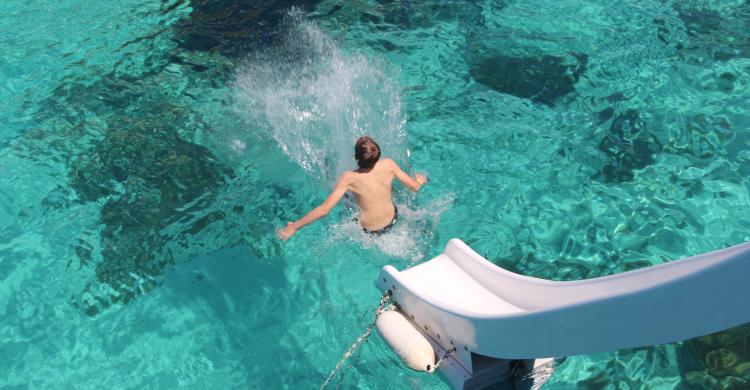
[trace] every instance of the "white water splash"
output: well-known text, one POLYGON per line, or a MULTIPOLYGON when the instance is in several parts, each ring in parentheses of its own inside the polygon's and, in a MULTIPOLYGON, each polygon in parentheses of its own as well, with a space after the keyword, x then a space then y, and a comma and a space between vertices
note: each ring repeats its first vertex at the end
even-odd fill
MULTIPOLYGON (((403 164, 407 171, 411 170, 405 130, 405 119, 399 86, 389 79, 378 62, 361 55, 347 53, 317 26, 293 9, 282 25, 282 38, 278 44, 254 53, 243 62, 236 72, 234 87, 236 103, 235 109, 243 115, 260 137, 270 137, 289 158, 307 171, 319 185, 330 188, 342 172, 355 168, 354 143, 359 136, 369 133, 379 144, 383 155, 403 164)), ((430 248, 439 216, 453 200, 448 198, 436 201, 418 210, 410 208, 412 198, 404 188, 394 189, 395 198, 399 200, 399 221, 389 233, 374 237, 363 232, 360 225, 346 215, 345 222, 333 224, 329 241, 352 240, 365 248, 376 247, 386 254, 416 261, 421 259, 430 248)))
POLYGON ((330 241, 351 240, 365 248, 376 248, 387 255, 395 257, 408 259, 412 262, 423 260, 428 251, 432 248, 436 230, 441 214, 450 207, 453 201, 453 197, 449 195, 431 202, 417 209, 412 209, 406 204, 397 204, 399 213, 397 222, 390 231, 378 237, 364 232, 359 223, 351 220, 333 225, 330 241))
POLYGON ((236 73, 234 89, 237 103, 236 109, 256 127, 260 126, 260 136, 270 135, 287 156, 306 170, 321 184, 331 185, 343 171, 355 168, 353 145, 359 136, 369 134, 380 144, 383 155, 406 163, 406 146, 405 121, 399 89, 374 62, 362 55, 350 55, 341 50, 334 41, 313 23, 304 19, 299 12, 293 10, 282 25, 283 38, 279 44, 256 52, 245 60, 236 73))

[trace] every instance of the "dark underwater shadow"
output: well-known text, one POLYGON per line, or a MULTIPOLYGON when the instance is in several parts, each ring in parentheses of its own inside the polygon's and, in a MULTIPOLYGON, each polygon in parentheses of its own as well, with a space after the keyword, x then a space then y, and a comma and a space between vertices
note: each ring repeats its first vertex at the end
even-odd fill
POLYGON ((313 9, 317 1, 313 0, 298 0, 286 1, 266 0, 254 1, 232 0, 189 0, 192 11, 189 17, 179 21, 174 28, 180 47, 189 51, 204 51, 218 53, 229 58, 239 58, 251 52, 260 45, 271 45, 278 38, 280 33, 278 27, 293 7, 305 12, 313 9))
MULTIPOLYGON (((294 209, 289 204, 289 190, 271 183, 259 182, 251 172, 253 168, 230 166, 209 147, 202 144, 199 135, 214 132, 205 114, 192 108, 194 100, 201 99, 182 84, 221 89, 228 79, 231 61, 223 55, 240 55, 258 42, 270 37, 292 3, 280 2, 194 1, 191 17, 174 25, 181 46, 166 50, 153 50, 151 40, 160 36, 147 30, 120 49, 126 56, 139 49, 145 54, 141 67, 133 67, 123 58, 110 72, 82 63, 80 74, 65 78, 34 114, 50 131, 32 130, 18 143, 19 153, 36 160, 54 159, 68 166, 67 182, 79 203, 101 203, 100 229, 72 243, 78 258, 68 266, 94 268, 94 277, 83 291, 72 298, 73 304, 91 317, 114 305, 124 304, 158 286, 164 269, 188 254, 247 242, 257 256, 274 256, 279 250, 278 244, 259 238, 273 235, 273 225, 294 209), (253 199, 276 199, 270 208, 252 207, 253 199), (208 50, 218 55, 209 57, 192 55, 192 50, 208 50)), ((47 207, 65 207, 50 201, 47 207)))

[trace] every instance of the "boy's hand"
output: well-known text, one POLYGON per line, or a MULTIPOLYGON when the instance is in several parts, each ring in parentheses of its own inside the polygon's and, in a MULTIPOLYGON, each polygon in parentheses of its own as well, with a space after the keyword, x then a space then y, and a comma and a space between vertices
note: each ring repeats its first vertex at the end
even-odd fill
POLYGON ((421 185, 419 186, 426 184, 428 181, 427 177, 425 175, 421 174, 416 174, 415 176, 415 180, 421 185))
POLYGON ((293 236, 296 232, 297 230, 293 222, 288 222, 287 226, 285 228, 277 230, 277 235, 279 239, 283 240, 287 240, 293 236))

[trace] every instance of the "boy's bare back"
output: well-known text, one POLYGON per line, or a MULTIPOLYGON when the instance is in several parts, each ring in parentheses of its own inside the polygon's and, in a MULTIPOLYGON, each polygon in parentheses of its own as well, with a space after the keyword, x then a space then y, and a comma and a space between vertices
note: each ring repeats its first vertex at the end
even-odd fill
POLYGON ((355 171, 346 173, 348 184, 348 190, 352 192, 360 209, 360 222, 363 227, 370 230, 377 230, 387 225, 393 220, 395 211, 391 196, 392 190, 392 183, 395 176, 394 169, 395 163, 389 159, 384 159, 377 162, 373 168, 368 172, 355 171))

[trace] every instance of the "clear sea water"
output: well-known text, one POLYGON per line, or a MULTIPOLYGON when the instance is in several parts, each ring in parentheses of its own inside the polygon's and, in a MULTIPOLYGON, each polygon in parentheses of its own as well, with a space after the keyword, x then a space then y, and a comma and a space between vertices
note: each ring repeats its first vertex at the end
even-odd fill
MULTIPOLYGON (((519 273, 559 280, 591 278, 656 264, 750 240, 750 4, 746 1, 616 1, 600 0, 305 2, 209 0, 33 1, 0 1, 0 357, 0 388, 317 388, 349 346, 367 326, 381 294, 373 283, 381 266, 410 267, 439 253, 450 238, 459 237, 497 264, 519 273), (321 202, 338 174, 353 166, 351 141, 364 132, 376 136, 386 153, 412 172, 427 172, 431 182, 416 196, 396 190, 403 219, 392 233, 376 241, 363 236, 351 221, 351 202, 344 202, 332 215, 281 244, 273 231, 321 202)), ((748 388, 750 329, 744 327, 681 343, 561 359, 547 389, 748 388)), ((332 383, 341 388, 449 388, 439 376, 408 371, 378 336, 373 336, 332 383)))

